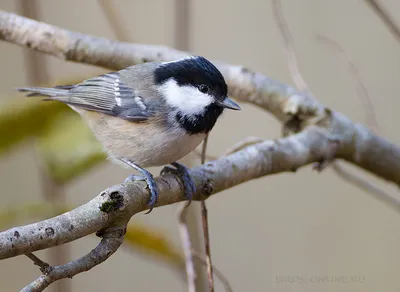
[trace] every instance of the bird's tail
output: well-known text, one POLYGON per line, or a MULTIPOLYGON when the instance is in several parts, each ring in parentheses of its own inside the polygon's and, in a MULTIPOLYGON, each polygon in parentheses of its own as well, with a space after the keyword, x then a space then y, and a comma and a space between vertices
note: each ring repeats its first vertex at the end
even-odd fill
POLYGON ((69 90, 73 88, 73 86, 71 85, 67 85, 63 86, 57 86, 52 88, 40 87, 31 87, 17 88, 18 91, 23 92, 28 92, 27 97, 38 96, 46 96, 45 100, 59 100, 61 101, 67 97, 69 90))

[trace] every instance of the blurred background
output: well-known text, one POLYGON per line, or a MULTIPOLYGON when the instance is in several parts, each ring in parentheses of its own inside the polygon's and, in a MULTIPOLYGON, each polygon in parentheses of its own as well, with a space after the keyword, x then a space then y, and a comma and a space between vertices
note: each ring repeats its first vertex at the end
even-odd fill
MULTIPOLYGON (((339 178, 330 168, 319 174, 308 166, 295 173, 274 175, 255 180, 225 191, 208 200, 212 256, 215 266, 224 273, 235 291, 400 291, 400 214, 363 191, 339 178)), ((122 182, 130 172, 104 161, 96 142, 72 110, 62 106, 30 100, 15 92, 13 88, 34 84, 54 85, 77 81, 102 73, 104 69, 64 61, 32 52, 1 41, 0 118, 0 184, 2 189, 0 209, 0 230, 43 219, 85 203, 107 187, 122 182)), ((211 59, 245 66, 289 85, 293 85, 288 68, 281 35, 276 24, 270 0, 109 0, 101 4, 94 0, 47 1, 0 0, 1 9, 40 20, 66 29, 108 38, 147 44, 159 44, 187 50, 211 59), (123 29, 117 36, 109 21, 122 25, 123 29)), ((346 59, 334 48, 317 40, 318 34, 338 42, 356 65, 369 93, 380 127, 380 134, 399 145, 400 101, 400 45, 363 0, 285 0, 283 4, 283 12, 292 33, 302 73, 314 95, 325 105, 345 114, 355 121, 366 123, 365 112, 356 90, 356 80, 349 71, 346 59)), ((51 286, 48 291, 187 291, 182 265, 179 235, 176 220, 177 204, 156 209, 149 215, 138 214, 131 219, 129 237, 123 247, 107 261, 88 272, 51 286)), ((271 115, 250 105, 240 104, 243 108, 240 114, 228 112, 222 117, 210 136, 208 154, 219 155, 235 143, 251 135, 271 139, 278 138, 282 127, 271 115)), ((27 257, 20 257, 0 261, 1 291, 17 291, 41 274, 27 257)), ((92 235, 61 247, 35 253, 53 265, 65 263, 90 251, 99 240, 92 235)), ((346 164, 347 169, 356 172, 395 195, 400 196, 395 188, 346 164)), ((396 0, 379 1, 400 24, 400 2, 396 0)), ((197 155, 191 155, 183 160, 191 166, 200 163, 197 155)), ((196 212, 190 216, 193 230, 199 229, 196 212)), ((216 278, 216 291, 223 291, 223 287, 216 278)), ((152 172, 157 175, 160 169, 152 168, 152 172)), ((191 208, 200 209, 197 202, 191 208)))

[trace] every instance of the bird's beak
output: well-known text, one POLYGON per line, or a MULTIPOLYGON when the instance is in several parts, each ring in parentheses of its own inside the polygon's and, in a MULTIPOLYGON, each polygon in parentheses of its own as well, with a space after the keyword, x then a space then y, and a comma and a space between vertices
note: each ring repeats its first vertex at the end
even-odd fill
POLYGON ((240 106, 232 100, 230 98, 226 97, 225 99, 221 101, 217 101, 217 104, 222 107, 225 108, 235 110, 241 110, 240 106))

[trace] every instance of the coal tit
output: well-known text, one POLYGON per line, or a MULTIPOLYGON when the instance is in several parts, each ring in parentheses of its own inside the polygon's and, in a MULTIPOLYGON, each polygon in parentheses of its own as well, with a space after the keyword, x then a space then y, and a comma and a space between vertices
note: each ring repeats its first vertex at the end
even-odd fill
POLYGON ((53 100, 62 102, 68 105, 82 116, 103 146, 111 160, 133 168, 141 174, 128 177, 125 181, 145 180, 150 190, 149 213, 156 203, 158 195, 153 175, 143 168, 171 164, 183 180, 187 199, 191 200, 195 189, 186 167, 176 161, 180 159, 196 148, 212 129, 225 108, 236 110, 241 109, 236 103, 227 97, 227 85, 222 74, 210 61, 200 56, 191 56, 179 60, 167 62, 148 62, 88 79, 79 84, 58 86, 51 88, 33 87, 19 88, 18 91, 29 92, 28 96, 46 96, 45 100, 53 100))

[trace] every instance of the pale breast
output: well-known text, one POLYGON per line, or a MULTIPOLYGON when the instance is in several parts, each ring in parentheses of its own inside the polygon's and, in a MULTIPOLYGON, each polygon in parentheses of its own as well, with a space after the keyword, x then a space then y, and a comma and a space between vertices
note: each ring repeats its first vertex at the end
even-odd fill
POLYGON ((205 138, 205 134, 193 135, 187 135, 183 129, 179 128, 167 131, 164 127, 159 127, 149 126, 149 123, 134 123, 113 117, 91 112, 84 115, 89 114, 92 118, 87 120, 89 125, 95 134, 98 140, 102 143, 110 158, 124 158, 128 159, 142 167, 157 166, 165 165, 180 159, 196 148, 201 142, 205 138))

